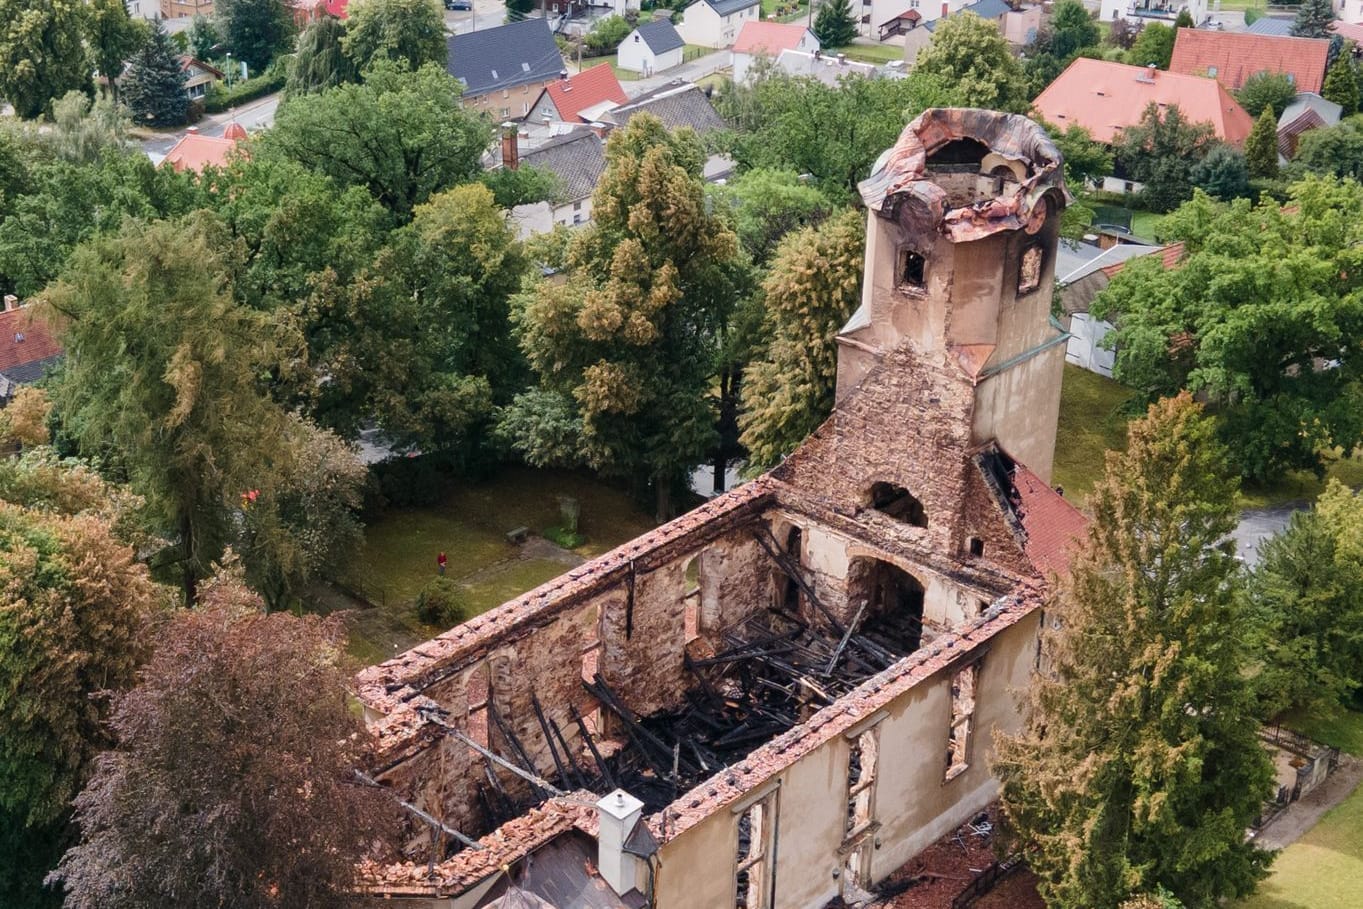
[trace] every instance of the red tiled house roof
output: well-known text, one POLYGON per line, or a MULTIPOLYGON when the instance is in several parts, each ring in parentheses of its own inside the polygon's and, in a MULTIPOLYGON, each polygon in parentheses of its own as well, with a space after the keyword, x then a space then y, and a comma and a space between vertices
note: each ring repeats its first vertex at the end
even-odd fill
POLYGON ((544 88, 559 114, 559 119, 565 122, 576 122, 581 119, 580 112, 607 101, 623 104, 629 100, 609 63, 603 63, 568 78, 551 83, 544 88))
POLYGON ((30 307, 19 307, 8 311, 0 312, 0 373, 48 360, 62 353, 62 349, 45 322, 35 317, 30 307))
POLYGON ((762 54, 775 57, 783 50, 796 50, 808 30, 804 25, 752 20, 744 23, 731 50, 735 53, 762 54))
POLYGON ((1013 491, 1016 497, 1015 508, 1026 535, 1025 550, 1029 560, 1043 573, 1068 574, 1069 564, 1075 548, 1083 539, 1087 531, 1088 519, 1062 495, 1045 483, 1027 467, 1018 463, 1013 472, 1013 491))
POLYGON ((1162 108, 1177 105, 1190 122, 1210 122, 1216 136, 1232 145, 1241 146, 1253 127, 1253 120, 1218 81, 1201 77, 1079 57, 1035 99, 1032 105, 1041 117, 1062 128, 1075 125, 1086 127, 1094 139, 1105 144, 1115 143, 1124 128, 1137 124, 1148 104, 1155 103, 1162 108))
POLYGON ((1239 90, 1250 76, 1265 71, 1290 75, 1298 91, 1319 93, 1323 82, 1330 42, 1326 40, 1192 29, 1178 29, 1169 72, 1189 75, 1213 77, 1229 91, 1239 90))

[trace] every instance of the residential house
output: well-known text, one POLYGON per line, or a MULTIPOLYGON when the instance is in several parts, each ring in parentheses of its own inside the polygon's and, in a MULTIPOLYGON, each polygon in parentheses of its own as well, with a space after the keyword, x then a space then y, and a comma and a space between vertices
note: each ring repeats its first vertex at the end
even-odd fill
POLYGON ((1335 0, 1334 5, 1336 20, 1339 24, 1348 25, 1363 25, 1363 0, 1335 0))
POLYGON ((311 22, 315 21, 325 16, 341 19, 348 18, 348 0, 286 0, 286 4, 290 7, 296 26, 301 29, 311 22))
POLYGON ((1120 18, 1138 24, 1155 21, 1171 26, 1185 8, 1191 16, 1195 25, 1202 25, 1209 18, 1207 0, 1101 0, 1099 17, 1102 21, 1110 22, 1120 18))
POLYGON ((774 59, 787 50, 808 53, 820 50, 820 42, 813 32, 803 24, 752 20, 744 23, 733 46, 733 81, 741 84, 746 78, 749 69, 757 58, 774 59))
POLYGON ((531 123, 560 122, 574 124, 589 124, 596 121, 600 112, 627 102, 628 98, 615 75, 611 64, 603 62, 570 77, 565 73, 557 80, 545 86, 538 98, 532 105, 526 119, 531 123))
MULTIPOLYGON (((503 168, 514 169, 523 166, 531 166, 554 175, 558 183, 558 193, 550 203, 550 228, 554 225, 576 226, 584 224, 591 219, 592 196, 605 167, 603 140, 596 129, 585 127, 552 138, 535 148, 523 151, 519 147, 520 138, 516 127, 503 127, 501 142, 503 168)), ((534 206, 518 206, 512 216, 525 221, 534 206)))
POLYGON ((991 762, 997 737, 1022 729, 1025 693, 1043 664, 1046 602, 1088 527, 1085 517, 1051 486, 1065 337, 1050 320, 1057 241, 1066 198, 1059 152, 1039 126, 1016 114, 932 109, 910 124, 860 189, 867 222, 862 304, 838 334, 835 402, 829 420, 773 470, 527 593, 357 675, 354 688, 368 731, 364 769, 406 813, 391 842, 400 860, 361 868, 365 890, 352 901, 410 909, 545 907, 693 909, 866 905, 876 885, 975 817, 999 796, 991 762))
POLYGON ((191 99, 200 99, 204 97, 214 82, 225 79, 225 74, 216 68, 189 55, 182 55, 178 57, 182 70, 186 76, 185 90, 191 99))
MULTIPOLYGON (((1094 139, 1106 145, 1116 144, 1124 128, 1138 123, 1144 111, 1152 103, 1164 108, 1177 105, 1189 121, 1210 123, 1217 138, 1234 146, 1242 146, 1253 125, 1252 119, 1218 80, 1087 58, 1078 58, 1034 100, 1033 107, 1041 117, 1062 129, 1075 124, 1086 128, 1094 139)), ((1139 184, 1114 177, 1104 179, 1103 188, 1118 192, 1134 192, 1139 184)))
POLYGON ((660 18, 650 22, 641 24, 628 35, 617 49, 619 68, 641 74, 645 77, 660 73, 683 63, 685 42, 669 20, 660 18))
POLYGON ((1269 36, 1288 37, 1292 35, 1293 18, 1276 18, 1268 16, 1262 16, 1247 28, 1245 33, 1250 34, 1269 36))
POLYGON ((715 109, 706 92, 691 82, 676 81, 633 98, 628 102, 604 113, 601 121, 613 126, 624 126, 634 115, 646 112, 658 117, 668 129, 689 127, 702 136, 715 130, 727 128, 727 124, 715 109))
POLYGON ((467 106, 486 111, 499 120, 524 119, 543 88, 559 79, 564 69, 563 60, 547 20, 537 17, 447 37, 447 71, 461 81, 464 87, 463 101, 467 106))
POLYGON ((136 19, 155 20, 160 18, 160 0, 125 0, 125 7, 130 17, 136 19))
POLYGON ((1286 74, 1299 92, 1318 93, 1322 87, 1330 45, 1328 40, 1291 37, 1282 37, 1186 28, 1177 30, 1169 72, 1215 78, 1230 92, 1238 91, 1249 77, 1261 72, 1286 74))
MULTIPOLYGON (((1006 0, 863 0, 863 33, 882 41, 894 35, 905 34, 923 26, 962 12, 970 12, 986 20, 996 22, 1004 32, 1007 18, 1014 10, 1006 0)), ((1019 31, 1016 26, 1011 30, 1019 31)))
POLYGON ((1090 314, 1091 303, 1130 259, 1159 254, 1165 268, 1173 268, 1183 256, 1183 243, 1163 247, 1139 243, 1117 243, 1105 246, 1093 243, 1062 240, 1057 249, 1056 278, 1062 309, 1061 323, 1069 335, 1066 345, 1066 362, 1107 377, 1112 377, 1116 351, 1107 347, 1106 337, 1115 329, 1111 322, 1098 319, 1090 314))
POLYGON ((927 18, 916 8, 907 9, 895 19, 886 22, 880 26, 880 39, 884 40, 891 35, 903 35, 904 58, 907 65, 912 67, 921 51, 930 45, 937 26, 952 15, 968 12, 995 23, 1009 43, 1019 47, 1034 43, 1041 21, 1041 5, 1034 5, 1013 7, 1004 0, 977 0, 955 10, 947 11, 945 3, 938 16, 927 18))
POLYGON ((175 19, 199 15, 207 17, 211 17, 214 11, 214 0, 160 0, 159 12, 162 19, 175 19))
POLYGON ((1299 139, 1302 134, 1313 129, 1339 124, 1342 116, 1342 107, 1313 93, 1300 93, 1284 110, 1278 120, 1277 131, 1279 158, 1281 163, 1286 163, 1296 156, 1299 139))
POLYGON ((677 30, 686 43, 711 48, 726 48, 733 45, 743 24, 760 18, 760 0, 698 0, 685 8, 677 30))
POLYGON ((61 356, 62 350, 45 321, 34 317, 33 311, 28 305, 20 305, 17 297, 8 294, 3 300, 3 309, 0 313, 0 407, 4 406, 14 395, 21 386, 33 383, 42 378, 61 356))
POLYGON ((190 127, 169 151, 161 162, 161 166, 170 166, 176 171, 190 171, 201 173, 208 167, 222 168, 226 166, 239 143, 247 137, 245 129, 234 121, 225 128, 223 137, 212 137, 201 134, 197 127, 190 127))

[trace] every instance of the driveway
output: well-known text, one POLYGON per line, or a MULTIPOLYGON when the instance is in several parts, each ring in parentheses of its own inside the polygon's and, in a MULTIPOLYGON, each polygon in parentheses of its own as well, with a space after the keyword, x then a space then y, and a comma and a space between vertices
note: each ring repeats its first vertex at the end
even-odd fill
POLYGON ((636 97, 678 80, 694 82, 707 75, 732 67, 732 52, 727 49, 721 49, 650 77, 634 81, 622 82, 622 86, 629 97, 636 97))

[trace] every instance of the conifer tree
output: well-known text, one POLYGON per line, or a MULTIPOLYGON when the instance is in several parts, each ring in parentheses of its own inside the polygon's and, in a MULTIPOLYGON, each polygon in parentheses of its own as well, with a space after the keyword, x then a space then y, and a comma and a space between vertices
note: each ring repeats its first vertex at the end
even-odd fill
POLYGON ((1322 97, 1341 106, 1343 117, 1351 116, 1359 110, 1359 83, 1354 68, 1347 55, 1341 55, 1328 70, 1321 93, 1322 97))
POLYGON ((1327 39, 1331 36, 1329 27, 1335 18, 1332 0, 1304 0, 1291 27, 1292 35, 1299 37, 1327 39))
POLYGON ((1272 108, 1266 107, 1256 121, 1246 141, 1245 148, 1246 163, 1250 177, 1254 179, 1273 179, 1279 175, 1277 138, 1277 124, 1272 108))
POLYGON ((1040 877, 1042 896, 1052 909, 1114 909, 1129 897, 1166 888, 1188 907, 1206 907, 1251 891, 1271 858, 1243 834, 1272 792, 1273 769, 1257 739, 1252 695, 1242 669, 1247 662, 1245 597, 1229 534, 1236 524, 1235 485, 1213 423, 1186 392, 1152 405, 1146 417, 1132 425, 1126 453, 1108 452, 1105 474, 1088 500, 1094 521, 1047 609, 1045 668, 1030 685, 1025 728, 1017 736, 1000 736, 994 770, 1003 783, 1003 807, 1012 826, 1031 847, 1027 861, 1040 877))
POLYGON ((152 25, 148 40, 133 58, 127 71, 121 80, 123 100, 130 109, 134 122, 140 125, 165 126, 177 126, 185 122, 189 99, 186 90, 186 76, 180 64, 174 47, 160 22, 156 21, 152 25))
POLYGON ((857 22, 853 15, 849 0, 827 0, 820 7, 813 26, 814 33, 823 48, 830 49, 844 46, 851 43, 857 35, 857 22))
POLYGON ((1181 10, 1176 18, 1174 25, 1174 29, 1191 28, 1195 28, 1196 25, 1189 10, 1186 7, 1181 10))

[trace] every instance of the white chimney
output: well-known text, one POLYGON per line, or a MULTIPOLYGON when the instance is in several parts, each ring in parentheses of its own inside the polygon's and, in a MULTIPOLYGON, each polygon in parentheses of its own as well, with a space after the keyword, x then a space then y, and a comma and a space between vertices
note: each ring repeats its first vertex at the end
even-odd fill
POLYGON ((598 851, 598 868, 602 877, 618 895, 623 895, 636 888, 639 858, 624 851, 625 841, 641 817, 643 806, 642 802, 621 789, 617 789, 596 802, 599 816, 598 851))

